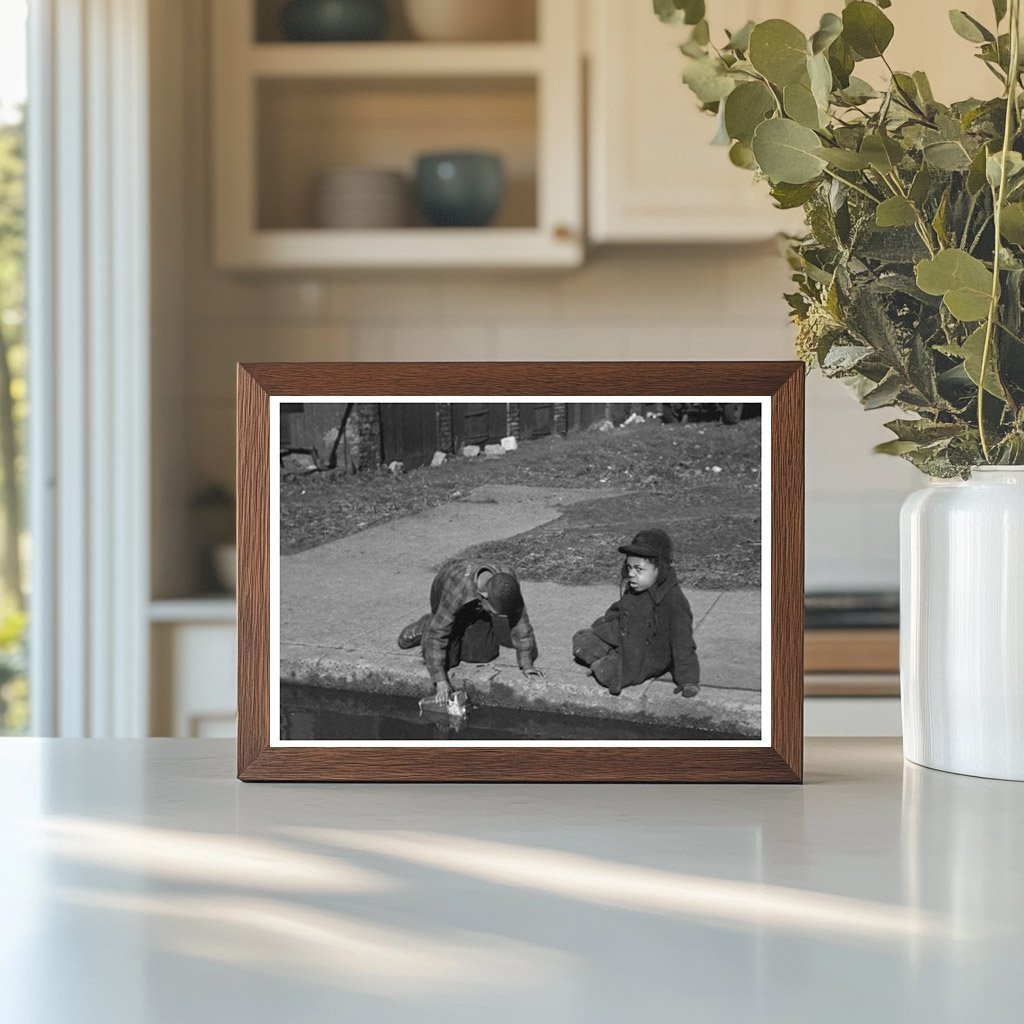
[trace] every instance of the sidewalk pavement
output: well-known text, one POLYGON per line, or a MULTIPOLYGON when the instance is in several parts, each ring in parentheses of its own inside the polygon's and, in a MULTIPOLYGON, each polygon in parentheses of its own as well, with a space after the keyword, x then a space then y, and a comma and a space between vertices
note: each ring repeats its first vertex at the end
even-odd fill
MULTIPOLYGON (((419 649, 401 651, 395 642, 401 629, 429 609, 427 595, 437 566, 470 546, 517 535, 556 519, 566 505, 611 492, 603 491, 492 485, 476 488, 466 498, 384 524, 313 549, 280 559, 281 681, 338 690, 422 697, 433 691, 419 649)), ((669 679, 653 680, 612 697, 572 660, 571 635, 598 617, 618 596, 616 584, 571 586, 552 583, 523 582, 523 591, 540 650, 538 665, 546 675, 542 681, 527 680, 517 669, 514 652, 503 648, 498 659, 486 666, 459 666, 451 676, 476 704, 659 725, 742 738, 760 736, 761 696, 760 591, 697 591, 683 588, 694 612, 695 637, 702 670, 702 692, 689 700, 675 694, 669 679)))

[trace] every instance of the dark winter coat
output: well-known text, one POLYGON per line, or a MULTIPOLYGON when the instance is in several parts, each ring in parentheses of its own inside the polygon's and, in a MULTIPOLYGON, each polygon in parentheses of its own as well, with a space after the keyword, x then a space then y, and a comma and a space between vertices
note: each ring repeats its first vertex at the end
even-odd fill
POLYGON ((636 594, 626 589, 622 595, 590 628, 599 638, 618 648, 620 654, 622 687, 632 686, 670 671, 676 687, 690 683, 700 685, 700 671, 693 634, 692 613, 688 602, 681 590, 674 569, 669 567, 662 580, 646 591, 636 594))

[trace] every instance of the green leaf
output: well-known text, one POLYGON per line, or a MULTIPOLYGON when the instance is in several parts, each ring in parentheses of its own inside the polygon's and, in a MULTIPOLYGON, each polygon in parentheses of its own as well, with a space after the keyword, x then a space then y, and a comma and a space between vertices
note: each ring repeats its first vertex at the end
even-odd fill
POLYGON ((783 105, 786 115, 797 123, 811 129, 823 127, 824 123, 821 111, 814 96, 811 91, 809 82, 803 81, 784 87, 783 92, 783 105))
POLYGON ((958 35, 973 43, 980 44, 987 41, 993 42, 996 36, 975 19, 965 12, 957 10, 949 10, 949 19, 952 26, 958 35))
POLYGON ((860 152, 869 162, 873 168, 887 174, 894 171, 904 156, 904 152, 900 144, 893 139, 879 134, 868 134, 862 141, 860 152))
POLYGON ((907 367, 908 374, 914 386, 927 403, 936 404, 940 399, 934 355, 927 341, 918 331, 911 338, 909 348, 909 357, 907 367))
POLYGON ((866 411, 894 405, 899 397, 902 387, 900 378, 894 374, 862 397, 861 401, 866 411))
POLYGON ((707 46, 710 41, 710 31, 708 23, 706 19, 701 19, 694 27, 691 37, 692 41, 701 46, 707 46))
POLYGON ((774 185, 771 189, 771 194, 779 209, 791 209, 803 206, 816 192, 818 185, 817 180, 797 185, 783 182, 774 185))
POLYGON ((895 72, 892 77, 892 84, 895 88, 899 98, 903 104, 912 107, 921 105, 921 98, 918 94, 917 85, 912 76, 901 72, 895 72))
POLYGON ((934 181, 934 176, 927 164, 922 164, 921 168, 915 176, 908 194, 909 199, 917 206, 921 206, 927 197, 934 181))
POLYGON ((1010 42, 1008 33, 1002 33, 995 43, 986 42, 980 48, 978 56, 985 61, 999 68, 1008 74, 1010 42))
POLYGON ((837 253, 842 247, 838 234, 833 208, 827 197, 819 193, 805 205, 805 218, 816 243, 831 254, 837 253))
POLYGON ((758 169, 755 157, 753 152, 749 145, 741 141, 735 141, 731 147, 729 153, 730 160, 734 165, 747 170, 756 170, 758 169))
POLYGON ((891 440, 874 446, 873 452, 877 454, 886 454, 890 455, 901 456, 909 452, 917 450, 920 446, 918 442, 906 440, 891 440))
POLYGON ((902 197, 897 196, 887 199, 879 204, 875 212, 875 223, 879 228, 910 226, 916 223, 917 219, 915 208, 909 200, 902 197))
POLYGON ((965 184, 970 195, 975 196, 986 185, 986 167, 988 155, 987 147, 982 147, 972 159, 965 184))
POLYGON ((917 87, 918 94, 926 104, 934 103, 934 96, 926 72, 918 71, 913 73, 912 77, 917 87))
POLYGON ((1007 0, 993 0, 993 7, 997 26, 1006 17, 1007 9, 1007 0))
POLYGON ((831 165, 845 171, 854 171, 866 169, 871 166, 870 160, 865 156, 855 151, 840 148, 828 147, 818 147, 813 153, 826 161, 831 165))
POLYGON ((705 0, 683 0, 685 12, 684 22, 689 25, 696 25, 705 18, 706 11, 705 4, 705 0))
POLYGON ((952 423, 942 423, 924 418, 916 420, 895 420, 885 424, 885 427, 895 434, 899 440, 916 442, 920 444, 929 444, 956 436, 964 429, 960 424, 952 423))
POLYGON ((735 81, 722 67, 717 60, 705 59, 690 59, 684 71, 683 81, 704 104, 720 101, 730 94, 736 86, 735 81))
POLYGON ((775 100, 769 88, 761 82, 747 82, 739 84, 725 101, 725 126, 731 138, 749 145, 756 127, 775 111, 775 100))
POLYGON ((941 295, 947 307, 955 318, 964 322, 971 322, 986 318, 989 310, 992 274, 982 261, 959 249, 946 249, 930 259, 923 260, 916 265, 915 271, 917 283, 921 290, 932 295, 941 295))
MULTIPOLYGON (((1024 157, 1015 151, 1007 152, 1006 167, 1006 179, 1008 191, 1015 187, 1015 183, 1024 173, 1024 157)), ((986 164, 986 176, 989 183, 994 192, 998 189, 1003 166, 1003 155, 1001 151, 988 157, 986 164)))
POLYGON ((668 24, 680 24, 697 25, 705 16, 705 0, 653 0, 654 11, 661 21, 668 24))
POLYGON ((949 205, 950 193, 948 188, 943 193, 935 214, 931 223, 941 246, 945 247, 950 242, 946 228, 946 221, 949 205))
POLYGON ((770 82, 781 87, 796 83, 804 74, 809 53, 807 39, 795 26, 781 19, 770 19, 755 26, 751 33, 748 58, 755 68, 770 82))
POLYGON ((925 160, 934 167, 940 170, 953 171, 959 171, 968 170, 971 165, 971 158, 959 142, 943 140, 925 144, 922 148, 922 153, 925 160))
POLYGON ((823 114, 822 125, 827 124, 827 117, 831 92, 833 87, 833 77, 826 55, 820 54, 811 57, 807 63, 807 69, 811 92, 814 97, 818 107, 823 114))
POLYGON ((1015 203, 1007 205, 1003 210, 1001 217, 1001 234, 1004 239, 1014 244, 1024 246, 1024 203, 1015 203))
POLYGON ((876 98, 881 94, 869 84, 856 76, 850 76, 847 86, 840 91, 843 99, 852 104, 857 105, 876 98))
MULTIPOLYGON (((975 386, 980 386, 986 327, 981 325, 959 346, 941 346, 938 350, 951 357, 963 360, 963 368, 975 386)), ((996 349, 994 339, 990 344, 989 356, 985 373, 985 391, 1005 401, 1005 392, 999 380, 996 364, 996 349)))
POLYGON ((739 53, 746 53, 749 47, 751 33, 756 23, 752 21, 748 21, 745 25, 730 36, 729 42, 725 45, 724 49, 733 51, 739 53))
POLYGON ((752 148, 758 164, 765 176, 773 183, 803 184, 818 178, 827 164, 814 151, 820 146, 820 140, 815 132, 787 119, 777 118, 759 123, 753 135, 752 148))
POLYGON ((841 18, 834 14, 826 13, 821 16, 819 29, 811 38, 812 53, 816 55, 826 50, 841 34, 843 30, 843 23, 841 18))
POLYGON ((853 0, 843 10, 843 38, 857 56, 863 59, 879 57, 883 54, 893 38, 894 30, 892 22, 874 5, 863 0, 853 0))
POLYGON ((850 84, 851 76, 855 66, 855 56, 841 35, 840 38, 834 41, 827 51, 830 68, 837 88, 844 89, 850 84))
POLYGON ((654 12, 663 23, 681 23, 685 15, 682 9, 675 4, 674 0, 653 0, 653 6, 654 12))

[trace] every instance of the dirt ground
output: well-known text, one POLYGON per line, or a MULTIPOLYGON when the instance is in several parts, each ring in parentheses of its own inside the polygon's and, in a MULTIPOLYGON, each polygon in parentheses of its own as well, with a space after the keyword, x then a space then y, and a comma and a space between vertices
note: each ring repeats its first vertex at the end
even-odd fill
POLYGON ((677 545, 676 563, 682 586, 727 590, 760 586, 761 418, 755 417, 730 426, 712 420, 668 425, 655 420, 603 432, 595 430, 520 443, 519 450, 499 457, 451 458, 443 467, 418 469, 397 477, 385 472, 348 476, 320 476, 281 482, 281 554, 307 550, 389 520, 462 498, 473 488, 488 484, 594 488, 594 499, 568 507, 560 519, 506 540, 479 546, 474 553, 512 563, 523 580, 576 584, 599 583, 615 579, 622 558, 615 549, 641 527, 657 525, 666 529, 677 545))

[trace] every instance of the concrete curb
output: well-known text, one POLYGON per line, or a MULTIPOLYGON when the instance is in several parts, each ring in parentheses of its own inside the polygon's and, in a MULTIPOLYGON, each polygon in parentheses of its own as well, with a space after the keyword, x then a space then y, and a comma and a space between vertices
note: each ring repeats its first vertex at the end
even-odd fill
MULTIPOLYGON (((549 713, 572 717, 608 720, 698 732, 739 739, 760 739, 760 694, 756 691, 703 687, 698 697, 686 699, 674 693, 671 680, 657 679, 628 689, 616 698, 603 689, 580 667, 577 675, 548 669, 542 681, 527 679, 518 670, 509 651, 503 650, 498 660, 484 666, 460 666, 450 674, 455 687, 466 690, 475 706, 549 713)), ((338 691, 418 698, 432 694, 433 686, 417 651, 375 656, 372 662, 353 653, 335 649, 285 645, 281 649, 281 682, 338 691)))

